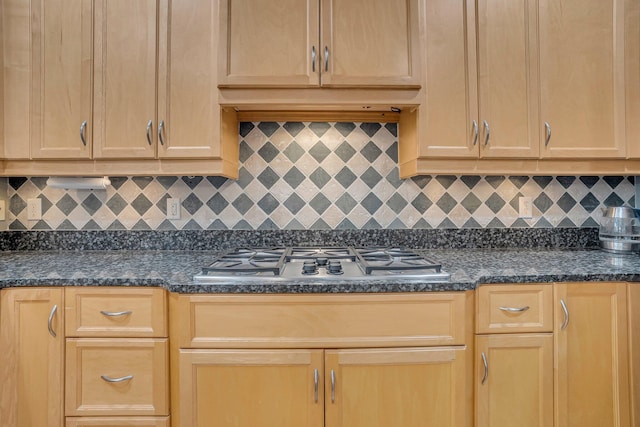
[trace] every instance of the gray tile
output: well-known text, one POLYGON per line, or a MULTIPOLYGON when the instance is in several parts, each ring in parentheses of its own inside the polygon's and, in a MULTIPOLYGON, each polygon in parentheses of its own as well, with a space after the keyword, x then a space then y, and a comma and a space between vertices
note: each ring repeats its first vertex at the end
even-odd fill
POLYGON ((352 185, 357 178, 357 176, 346 166, 340 170, 335 176, 335 180, 341 184, 345 189, 352 185))
POLYGON ((127 177, 110 177, 111 186, 116 190, 118 190, 130 179, 127 177))
POLYGON ((542 217, 534 224, 534 228, 550 228, 554 227, 552 225, 546 218, 542 217))
POLYGON ((300 131, 302 131, 305 127, 305 125, 301 122, 286 122, 283 126, 283 127, 292 137, 296 137, 300 131))
POLYGON ((445 193, 437 200, 436 204, 442 211, 446 213, 450 213, 457 204, 456 200, 447 193, 445 193))
POLYGON ((201 176, 184 176, 183 175, 182 180, 190 189, 194 189, 203 179, 203 177, 201 176))
POLYGON ((318 141, 309 151, 309 154, 319 163, 321 163, 331 152, 322 141, 318 141))
POLYGON ((487 228, 505 228, 505 226, 503 222, 501 222, 498 218, 494 218, 488 223, 487 228))
POLYGON ((276 230, 280 228, 269 218, 267 218, 263 223, 258 226, 258 230, 276 230))
POLYGON ((31 177, 30 179, 33 184, 40 190, 42 191, 43 190, 47 187, 47 183, 48 177, 31 177))
POLYGON ((382 128, 381 124, 377 123, 366 123, 366 122, 360 124, 360 129, 361 129, 371 138, 382 128))
POLYGON ((271 162, 279 153, 279 151, 271 142, 267 141, 257 152, 267 163, 271 162))
POLYGON ((82 230, 101 230, 102 228, 101 226, 92 219, 91 218, 82 228, 82 230))
POLYGON ((490 210, 496 214, 506 205, 506 202, 497 193, 493 193, 485 202, 485 204, 490 210))
POLYGON ((22 185, 28 181, 28 177, 9 177, 8 182, 9 186, 15 190, 18 190, 22 185))
POLYGON ((581 225, 580 223, 580 227, 599 227, 599 224, 592 218, 587 218, 581 225))
POLYGON ((138 187, 139 188, 143 190, 144 189, 153 181, 153 177, 149 176, 136 176, 132 178, 132 180, 138 187))
POLYGON ((215 193, 206 203, 207 207, 216 214, 218 215, 223 212, 226 207, 229 206, 229 202, 219 193, 215 193))
POLYGON ((132 201, 131 205, 136 211, 141 216, 145 214, 153 205, 149 200, 144 194, 141 194, 132 201))
POLYGON ((352 122, 336 122, 334 126, 336 130, 338 130, 343 137, 347 137, 356 127, 356 125, 352 122))
POLYGON ((476 219, 470 218, 463 224, 462 228, 482 228, 481 225, 475 220, 476 219))
POLYGON ((141 219, 130 229, 135 230, 151 230, 151 227, 142 219, 141 219))
POLYGON ((578 203, 568 194, 570 193, 564 193, 557 202, 557 205, 566 213, 567 213, 578 203))
POLYGON ((280 204, 277 199, 270 194, 267 194, 258 201, 257 205, 269 216, 280 204))
POLYGON ((398 143, 394 142, 389 148, 385 150, 385 154, 395 163, 398 163, 398 143))
POLYGON ((206 228, 209 230, 227 230, 228 228, 220 219, 216 219, 206 228))
POLYGON ((356 154, 356 150, 347 142, 345 141, 340 144, 334 152, 342 161, 346 163, 347 162, 356 154))
MULTIPOLYGON (((587 195, 583 197, 580 201, 580 203, 587 212, 592 212, 596 210, 600 204, 598 200, 592 193, 588 193, 587 195)), ((540 196, 542 197, 544 194, 540 196)))
POLYGON ((165 193, 158 202, 156 202, 155 206, 161 211, 163 215, 167 215, 167 201, 170 197, 169 193, 165 193))
POLYGON ((16 219, 9 225, 9 230, 27 230, 27 227, 20 221, 16 219))
POLYGON ((230 181, 228 178, 220 176, 209 176, 205 178, 212 184, 214 188, 219 189, 226 183, 230 181))
POLYGON ((312 230, 330 230, 331 228, 325 221, 320 218, 320 219, 317 220, 311 227, 312 230))
POLYGON ((397 214, 401 214, 400 213, 408 204, 408 202, 398 193, 394 193, 389 199, 386 203, 387 206, 397 214))
POLYGON ((358 228, 350 221, 346 218, 345 218, 337 225, 336 229, 341 230, 354 230, 358 228))
POLYGON ((192 219, 188 221, 182 229, 185 230, 202 230, 202 227, 194 220, 192 219))
POLYGON ((369 229, 373 229, 374 230, 383 228, 381 226, 375 219, 371 218, 364 224, 362 228, 366 230, 369 229))
POLYGON ((304 230, 305 228, 299 221, 294 218, 294 219, 291 220, 285 227, 286 230, 304 230))
POLYGON ((457 177, 453 175, 437 175, 436 177, 435 175, 435 180, 446 189, 448 189, 457 179, 457 177))
POLYGON ((311 206, 318 214, 322 214, 331 205, 331 202, 322 194, 318 194, 309 202, 309 206, 311 206))
POLYGON ((575 182, 576 178, 575 176, 557 176, 556 179, 562 186, 563 188, 567 189, 575 182))
POLYGON ((329 123, 323 122, 313 122, 309 124, 309 129, 311 129, 318 137, 322 137, 330 128, 331 127, 329 123))
POLYGON ((382 177, 373 167, 369 167, 360 177, 365 184, 370 188, 372 188, 376 186, 382 179, 382 177))
POLYGON ((378 159, 383 152, 373 141, 370 141, 362 148, 360 152, 364 158, 371 163, 378 159))
POLYGON ((91 215, 93 215, 102 207, 102 203, 93 193, 91 194, 90 194, 83 200, 81 204, 85 211, 91 215))
POLYGON ((336 200, 335 205, 346 215, 354 209, 358 204, 356 200, 352 196, 347 193, 345 193, 336 200))
POLYGON ((239 125, 239 135, 244 138, 245 137, 255 128, 254 124, 250 122, 240 122, 239 125))
POLYGON ((298 194, 294 193, 282 204, 293 214, 297 214, 306 204, 306 203, 298 194))
POLYGON ((399 170, 396 166, 387 174, 386 179, 393 187, 397 189, 401 187, 402 186, 404 182, 399 176, 399 170))
POLYGON ((488 184, 493 188, 496 189, 506 180, 506 176, 486 176, 485 179, 488 184))
POLYGON ((613 193, 607 197, 603 202, 602 204, 605 206, 622 206, 625 204, 624 200, 619 197, 616 193, 613 193))
MULTIPOLYGON (((117 193, 107 201, 106 205, 114 214, 118 215, 127 207, 127 202, 117 193)), ((64 209, 60 205, 61 200, 57 206, 60 209, 68 215, 77 205, 75 201, 69 197, 68 202, 65 202, 64 209), (66 212, 68 209, 68 213, 66 212)), ((166 211, 166 205, 165 208, 166 211)))
POLYGON ((460 179, 469 189, 473 189, 481 180, 481 176, 461 176, 460 179))
POLYGON ((476 196, 472 193, 469 193, 460 203, 468 212, 472 214, 482 205, 482 201, 476 196))
POLYGON ((49 210, 53 205, 53 203, 45 196, 41 194, 41 195, 37 197, 41 199, 41 213, 44 214, 49 211, 49 210))
POLYGON ((178 177, 174 176, 159 176, 155 178, 165 189, 169 189, 174 183, 178 181, 178 177))
POLYGON ((596 176, 581 176, 579 179, 586 187, 590 189, 591 188, 597 184, 600 179, 596 176))
POLYGON ((387 227, 390 229, 405 229, 409 228, 398 218, 395 218, 392 223, 387 227))
POLYGON ((35 224, 31 226, 31 229, 36 230, 51 230, 51 226, 43 220, 38 220, 35 224))
POLYGON ((420 218, 413 227, 413 228, 418 229, 430 229, 434 228, 423 218, 420 218))
POLYGON ((283 180, 290 186, 294 189, 298 187, 305 179, 305 175, 303 174, 294 166, 283 176, 283 180))
POLYGON ((193 192, 182 201, 182 206, 189 214, 194 215, 204 204, 193 192))
POLYGON ((412 206, 421 214, 424 214, 428 208, 432 206, 432 202, 425 194, 421 193, 419 193, 411 202, 412 206))
POLYGON ((566 216, 558 225, 558 227, 576 227, 576 224, 571 220, 567 217, 566 216))
POLYGON ((9 212, 16 216, 22 212, 27 207, 27 203, 18 195, 16 194, 12 196, 11 197, 9 201, 9 212))
POLYGON ((384 203, 373 193, 369 193, 360 203, 369 213, 373 215, 384 203))
POLYGON ((255 229, 245 220, 240 220, 233 228, 233 230, 250 230, 255 229))
POLYGON ((625 182, 625 178, 621 176, 604 176, 603 179, 611 188, 615 190, 621 183, 625 182))
POLYGON ((239 144, 239 160, 241 163, 245 163, 255 152, 249 145, 246 141, 242 140, 239 144))
POLYGON ((254 203, 249 197, 244 194, 242 194, 236 198, 232 203, 234 207, 240 214, 244 215, 254 204, 254 203))
POLYGON ((436 228, 441 229, 456 229, 457 227, 449 218, 445 218, 440 224, 438 224, 436 228))
POLYGON ((275 133, 280 127, 280 125, 276 122, 260 122, 257 127, 260 131, 268 137, 269 137, 275 133))
POLYGON ((545 213, 548 209, 552 207, 553 203, 553 201, 544 193, 542 193, 532 201, 534 205, 540 212, 545 213))
POLYGON ((166 219, 162 221, 162 222, 157 228, 158 230, 162 230, 167 231, 177 230, 176 226, 169 220, 166 219))
POLYGON ((515 228, 529 228, 529 224, 523 218, 519 218, 511 224, 510 227, 515 228))
POLYGON ((239 178, 235 181, 238 186, 243 189, 247 187, 254 179, 254 176, 244 167, 240 167, 238 177, 239 178))
POLYGON ((107 230, 126 230, 126 228, 120 221, 116 220, 114 220, 107 228, 107 230))
POLYGON ((288 144, 286 148, 284 149, 283 153, 288 159, 294 163, 296 162, 304 155, 305 151, 296 141, 292 141, 292 142, 288 144))
POLYGON ((269 166, 263 172, 259 174, 257 178, 259 182, 263 185, 268 189, 272 188, 273 186, 280 178, 277 173, 272 170, 269 166))
POLYGON ((420 189, 424 189, 432 179, 432 177, 427 175, 425 176, 417 176, 410 178, 420 189))
POLYGON ((331 180, 331 176, 322 168, 318 167, 309 177, 312 182, 320 189, 321 189, 331 180))
POLYGON ((537 183, 539 187, 543 189, 545 188, 552 182, 553 178, 549 176, 534 176, 532 179, 537 183))
POLYGON ((398 135, 398 124, 396 123, 387 123, 383 126, 395 137, 399 136, 398 135))
POLYGON ((516 188, 520 189, 529 181, 529 177, 527 176, 509 176, 508 179, 516 188))

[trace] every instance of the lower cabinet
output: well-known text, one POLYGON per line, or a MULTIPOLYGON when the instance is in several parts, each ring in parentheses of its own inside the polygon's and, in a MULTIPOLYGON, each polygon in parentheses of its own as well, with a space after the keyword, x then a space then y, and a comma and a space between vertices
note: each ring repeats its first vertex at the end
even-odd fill
POLYGON ((472 307, 473 293, 452 294, 303 296, 171 296, 170 307, 172 311, 172 403, 173 425, 185 427, 396 427, 469 427, 471 419, 470 376, 468 359, 466 308, 472 307), (235 330, 236 321, 245 325, 235 330))

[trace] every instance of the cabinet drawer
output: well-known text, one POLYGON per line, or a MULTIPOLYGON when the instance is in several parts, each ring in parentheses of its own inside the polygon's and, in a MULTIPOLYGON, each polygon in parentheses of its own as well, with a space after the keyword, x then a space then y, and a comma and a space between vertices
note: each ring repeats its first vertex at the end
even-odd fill
POLYGON ((528 332, 551 332, 553 328, 553 288, 551 284, 532 284, 518 285, 483 285, 478 288, 477 319, 476 325, 477 333, 505 333, 528 332))
POLYGON ((169 417, 68 417, 65 422, 66 427, 170 427, 169 417))
POLYGON ((465 341, 465 315, 472 312, 472 306, 466 309, 473 297, 468 292, 449 293, 366 295, 271 295, 267 296, 235 295, 183 295, 171 297, 172 323, 181 348, 296 348, 327 348, 395 346, 463 345, 465 341))
POLYGON ((168 415, 168 339, 98 339, 68 339, 66 346, 66 396, 65 401, 66 415, 71 416, 84 415, 168 415))
POLYGON ((66 336, 71 337, 167 337, 166 295, 164 290, 155 288, 107 288, 87 287, 85 288, 69 288, 65 289, 66 312, 65 316, 66 324, 66 336))

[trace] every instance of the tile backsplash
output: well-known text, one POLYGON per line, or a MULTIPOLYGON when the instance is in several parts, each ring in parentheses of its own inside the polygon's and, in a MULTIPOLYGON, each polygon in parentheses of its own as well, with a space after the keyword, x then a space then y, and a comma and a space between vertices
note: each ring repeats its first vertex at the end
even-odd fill
POLYGON ((8 179, 8 230, 105 230, 280 229, 303 230, 344 229, 405 229, 594 227, 598 225, 600 207, 627 204, 634 205, 635 189, 632 178, 620 176, 422 176, 404 180, 399 179, 397 161, 397 124, 336 122, 332 123, 268 122, 253 123, 245 122, 240 125, 240 175, 238 180, 201 176, 111 177, 112 185, 105 190, 66 190, 46 187, 47 177, 16 177, 8 179), (533 202, 533 219, 518 218, 518 200, 521 195, 531 197, 533 202), (42 198, 42 220, 28 220, 26 206, 29 198, 42 198), (178 198, 181 202, 181 220, 166 220, 166 198, 178 198))

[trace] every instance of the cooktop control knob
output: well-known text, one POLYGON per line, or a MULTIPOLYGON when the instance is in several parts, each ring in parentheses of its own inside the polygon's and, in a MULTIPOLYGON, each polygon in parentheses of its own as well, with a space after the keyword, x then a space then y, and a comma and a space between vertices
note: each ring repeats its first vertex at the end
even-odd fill
POLYGON ((307 260, 303 262, 302 274, 307 275, 313 275, 318 273, 318 266, 314 260, 307 260))
POLYGON ((342 263, 338 260, 332 260, 328 262, 328 265, 327 270, 329 274, 336 275, 340 275, 344 272, 342 267, 342 263))

